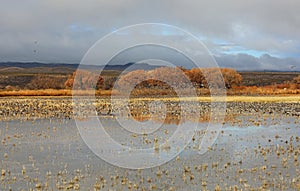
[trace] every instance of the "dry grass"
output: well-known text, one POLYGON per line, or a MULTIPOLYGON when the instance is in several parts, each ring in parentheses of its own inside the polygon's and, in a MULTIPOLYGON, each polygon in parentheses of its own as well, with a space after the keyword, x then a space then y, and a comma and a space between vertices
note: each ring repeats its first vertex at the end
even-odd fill
POLYGON ((278 85, 274 85, 258 87, 254 86, 245 86, 235 87, 231 89, 230 88, 227 92, 228 95, 291 95, 300 94, 300 90, 297 86, 296 84, 280 84, 278 85))
MULTIPOLYGON (((300 102, 300 89, 289 89, 284 87, 278 88, 273 88, 276 86, 261 87, 257 87, 235 87, 227 91, 227 95, 226 99, 221 97, 214 97, 214 101, 241 102, 300 102)), ((0 91, 0 97, 11 96, 67 96, 78 95, 76 96, 94 95, 95 91, 91 90, 80 90, 74 91, 70 89, 64 89, 60 90, 52 89, 46 89, 44 90, 12 90, 10 91, 6 90, 0 91)), ((161 100, 179 100, 178 96, 173 89, 134 89, 131 95, 132 99, 152 100, 156 99, 161 100)), ((200 88, 202 89, 197 89, 197 93, 198 97, 189 97, 190 93, 186 92, 187 97, 179 99, 187 101, 196 99, 199 101, 212 101, 209 93, 209 89, 200 88)), ((120 94, 118 92, 110 90, 98 90, 96 93, 97 96, 108 96, 120 94)))
POLYGON ((4 97, 5 96, 71 96, 72 94, 71 90, 58 90, 48 89, 46 90, 20 90, 4 91, 0 91, 0 96, 4 97))
MULTIPOLYGON (((0 97, 11 96, 70 96, 75 95, 80 96, 89 95, 93 95, 95 92, 96 91, 90 90, 80 90, 74 91, 66 89, 60 90, 50 89, 46 89, 44 90, 22 90, 4 91, 0 91, 0 97)), ((110 90, 101 90, 96 92, 96 95, 101 96, 110 96, 113 92, 113 94, 117 94, 118 93, 110 90)))
MULTIPOLYGON (((244 86, 234 87, 231 89, 227 89, 226 91, 227 95, 232 96, 236 95, 241 96, 239 95, 248 96, 267 96, 272 95, 270 96, 277 95, 275 96, 286 95, 300 95, 300 89, 296 87, 298 86, 291 84, 293 85, 276 85, 260 87, 252 86, 244 86)), ((147 97, 176 97, 176 94, 177 95, 175 91, 171 89, 163 89, 143 88, 137 88, 139 89, 135 89, 131 92, 132 97, 138 97, 142 96, 147 97)), ((210 96, 210 90, 207 88, 197 88, 196 92, 198 96, 210 96)), ((190 91, 188 90, 181 90, 181 92, 185 95, 191 95, 190 91)))
POLYGON ((226 99, 227 102, 288 102, 286 103, 300 102, 300 96, 297 96, 289 95, 287 96, 227 96, 226 99))
MULTIPOLYGON (((300 96, 227 96, 225 97, 213 97, 214 101, 218 101, 235 102, 282 102, 291 103, 296 102, 294 103, 300 102, 300 96)), ((132 98, 133 101, 147 100, 148 101, 154 100, 167 101, 193 101, 208 102, 212 101, 212 97, 206 96, 203 96, 199 97, 184 97, 180 98, 176 97, 166 98, 132 98)))

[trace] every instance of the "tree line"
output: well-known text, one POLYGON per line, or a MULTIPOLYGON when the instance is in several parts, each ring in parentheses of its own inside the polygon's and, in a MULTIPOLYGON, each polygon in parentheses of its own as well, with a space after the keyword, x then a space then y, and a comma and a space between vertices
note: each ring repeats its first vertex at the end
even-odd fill
MULTIPOLYGON (((223 80, 224 84, 227 89, 234 89, 235 87, 242 86, 242 77, 236 70, 229 68, 200 68, 186 69, 182 67, 160 67, 152 70, 136 70, 128 72, 119 76, 99 76, 95 71, 81 70, 76 70, 73 74, 66 76, 51 76, 44 74, 35 76, 27 86, 28 89, 87 89, 108 90, 112 89, 115 85, 126 88, 135 84, 137 88, 146 88, 167 89, 171 87, 184 87, 191 83, 195 88, 208 88, 211 84, 219 86, 210 82, 219 82, 223 80), (219 77, 221 72, 223 79, 216 79, 219 77)), ((277 84, 278 88, 283 87, 295 87, 300 88, 300 75, 292 80, 281 84, 277 84)))
POLYGON ((225 88, 231 88, 235 86, 239 86, 242 82, 242 77, 236 70, 227 68, 208 68, 204 69, 196 68, 188 70, 182 67, 161 67, 148 71, 144 70, 134 70, 120 76, 117 81, 117 77, 112 77, 98 76, 97 74, 90 71, 79 70, 70 75, 65 83, 66 88, 85 89, 111 89, 114 85, 115 81, 117 86, 126 88, 135 84, 137 88, 155 88, 166 89, 170 87, 181 87, 183 88, 191 84, 195 87, 200 88, 208 88, 212 83, 209 82, 220 82, 224 80, 225 88), (223 79, 216 79, 221 76, 223 76, 223 79))

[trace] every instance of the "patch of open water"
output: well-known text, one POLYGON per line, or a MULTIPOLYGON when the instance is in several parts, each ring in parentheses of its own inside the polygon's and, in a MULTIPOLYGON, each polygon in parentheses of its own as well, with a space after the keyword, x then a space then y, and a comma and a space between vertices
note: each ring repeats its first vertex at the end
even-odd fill
MULTIPOLYGON (((80 136, 74 120, 51 119, 26 120, 13 120, 0 123, 0 138, 2 142, 0 149, 1 168, 2 172, 0 190, 29 190, 30 188, 40 190, 55 190, 67 188, 85 190, 96 190, 103 187, 104 190, 131 190, 131 188, 150 190, 201 190, 205 189, 213 190, 218 186, 223 190, 231 187, 246 190, 252 188, 264 188, 272 190, 289 190, 296 189, 299 183, 299 175, 298 153, 300 153, 299 140, 300 133, 299 125, 288 120, 274 125, 241 127, 225 124, 217 140, 210 150, 201 156, 198 152, 199 144, 203 135, 201 130, 196 132, 193 140, 178 157, 161 166, 142 170, 130 170, 114 166, 105 162, 94 154, 83 141, 80 136)), ((103 123, 108 134, 120 143, 134 147, 152 147, 155 136, 164 139, 175 131, 177 126, 173 124, 166 124, 153 135, 141 136, 134 135, 118 126, 113 118, 104 118, 103 123)))

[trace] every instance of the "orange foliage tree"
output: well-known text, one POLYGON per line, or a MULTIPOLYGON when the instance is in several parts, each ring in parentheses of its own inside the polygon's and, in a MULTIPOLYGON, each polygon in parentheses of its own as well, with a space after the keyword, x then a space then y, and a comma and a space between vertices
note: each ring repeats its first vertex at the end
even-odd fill
POLYGON ((204 87, 208 88, 210 86, 214 86, 221 87, 222 85, 223 84, 218 84, 216 83, 221 83, 224 79, 224 83, 226 87, 226 88, 230 88, 233 86, 237 86, 241 84, 242 82, 242 77, 236 70, 227 68, 220 68, 222 69, 216 68, 208 68, 202 69, 198 68, 194 68, 190 70, 185 71, 187 72, 186 73, 190 79, 194 84, 195 85, 199 87, 204 87), (222 75, 223 79, 220 79, 222 75))
POLYGON ((190 70, 186 70, 185 72, 187 76, 188 76, 190 80, 193 84, 194 86, 203 87, 207 86, 207 83, 203 73, 202 69, 198 68, 194 68, 190 70))
POLYGON ((222 68, 221 71, 222 74, 224 79, 225 85, 227 88, 231 88, 233 86, 237 86, 241 85, 242 81, 242 77, 236 70, 228 68, 222 68))
POLYGON ((223 79, 222 79, 223 77, 221 72, 219 68, 206 68, 202 70, 206 81, 206 83, 204 83, 206 88, 209 88, 214 87, 219 88, 224 86, 223 79))
POLYGON ((289 87, 287 88, 295 90, 298 89, 300 89, 300 75, 296 76, 298 77, 292 78, 294 79, 289 82, 287 82, 285 83, 289 85, 289 87))
POLYGON ((90 71, 84 70, 77 70, 77 71, 73 73, 74 74, 68 76, 68 78, 65 83, 65 87, 70 89, 71 88, 86 90, 87 89, 101 89, 104 81, 102 77, 97 74, 90 71), (76 81, 75 79, 76 76, 76 81))
POLYGON ((300 84, 300 75, 296 77, 291 81, 296 84, 300 84))
POLYGON ((148 78, 154 79, 154 81, 152 82, 158 83, 160 84, 152 84, 164 87, 166 86, 164 85, 175 87, 179 87, 183 88, 186 87, 189 82, 189 79, 181 69, 177 67, 173 68, 174 67, 161 67, 153 70, 148 71, 147 74, 148 78))
POLYGON ((140 86, 145 85, 145 81, 147 77, 146 71, 142 70, 135 70, 130 72, 129 72, 121 76, 119 80, 118 81, 118 85, 121 87, 127 87, 131 85, 132 84, 136 84, 140 86))
POLYGON ((188 70, 181 67, 161 67, 153 70, 148 71, 140 70, 133 71, 121 76, 118 82, 119 86, 125 87, 132 84, 138 84, 137 87, 151 87, 168 88, 169 86, 178 87, 186 87, 191 81, 195 87, 203 87, 207 88, 210 86, 222 87, 222 84, 216 84, 224 81, 226 88, 231 88, 232 86, 236 86, 240 85, 242 81, 242 77, 236 70, 232 69, 225 68, 221 69, 217 68, 204 68, 206 69, 195 68, 188 70))
POLYGON ((182 70, 178 68, 166 67, 161 67, 153 70, 148 71, 140 70, 131 71, 124 75, 122 75, 118 81, 118 86, 122 87, 130 86, 135 83, 136 87, 150 87, 169 88, 170 86, 175 87, 182 86, 180 87, 186 86, 186 85, 189 81, 182 70))
POLYGON ((64 76, 54 76, 42 74, 41 74, 34 76, 30 83, 25 86, 29 89, 37 90, 35 89, 64 89, 64 83, 63 83, 66 79, 66 77, 64 76))

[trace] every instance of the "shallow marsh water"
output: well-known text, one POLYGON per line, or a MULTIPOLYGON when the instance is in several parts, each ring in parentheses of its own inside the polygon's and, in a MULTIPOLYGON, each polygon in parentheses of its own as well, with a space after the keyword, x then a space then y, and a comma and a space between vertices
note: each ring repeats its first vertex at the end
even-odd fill
MULTIPOLYGON (((86 145, 80 136, 74 120, 70 119, 57 119, 13 120, 0 122, 0 136, 2 143, 0 148, 1 168, 2 172, 0 190, 73 190, 181 190, 260 190, 299 190, 300 186, 299 160, 300 150, 300 145, 299 141, 300 133, 299 119, 291 117, 280 118, 276 117, 269 117, 265 119, 264 125, 246 125, 251 118, 241 115, 237 124, 225 123, 217 140, 210 150, 201 156, 198 152, 199 145, 202 135, 200 130, 196 132, 195 138, 178 157, 159 167, 141 170, 131 170, 113 166, 98 158, 86 145)), ((108 117, 103 119, 107 132, 115 139, 126 144, 139 144, 139 138, 122 131, 115 123, 113 118, 108 117)), ((171 134, 176 126, 170 124, 164 126, 171 134)), ((165 129, 161 129, 158 134, 165 135, 165 129)), ((148 138, 153 141, 153 136, 148 138)))

